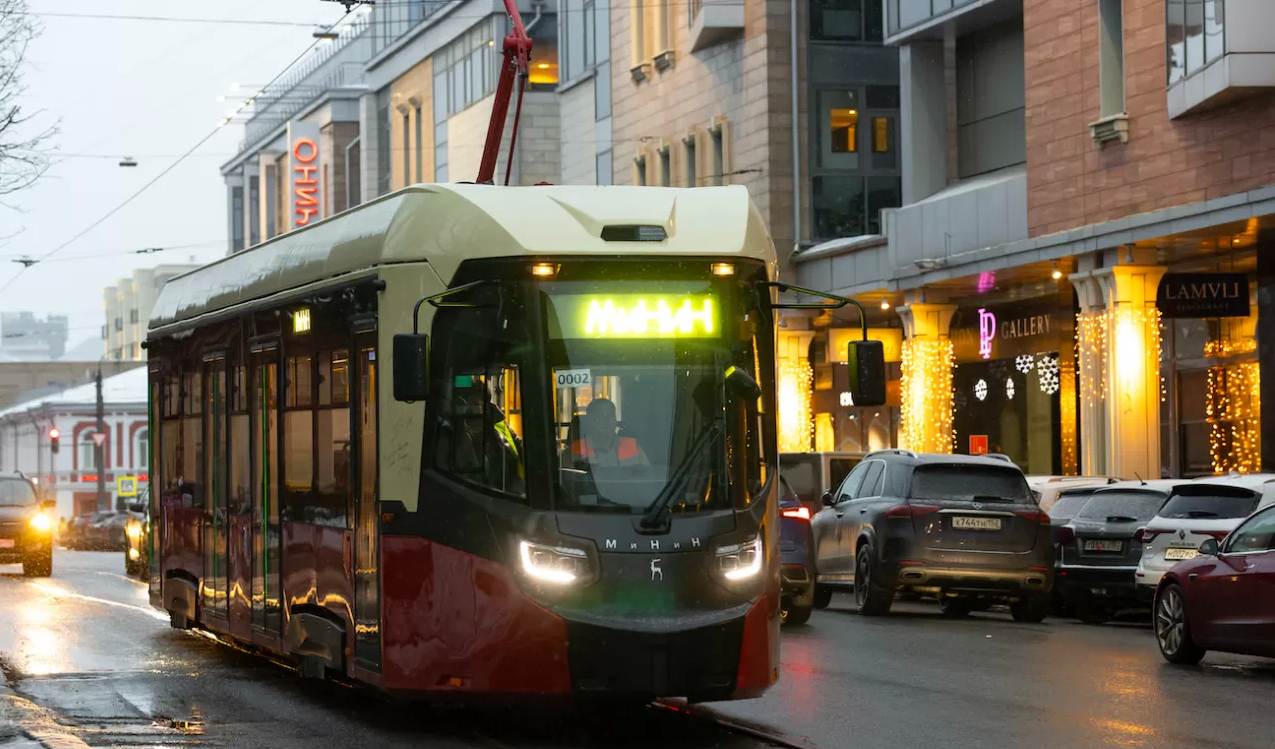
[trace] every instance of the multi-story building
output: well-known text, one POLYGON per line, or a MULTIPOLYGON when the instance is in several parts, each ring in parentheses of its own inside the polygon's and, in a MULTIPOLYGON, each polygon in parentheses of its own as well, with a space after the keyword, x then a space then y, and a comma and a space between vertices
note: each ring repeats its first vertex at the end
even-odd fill
POLYGON ((899 55, 902 206, 884 213, 880 237, 830 244, 798 255, 798 278, 812 285, 895 306, 905 329, 898 383, 902 413, 898 445, 920 449, 1005 452, 1031 472, 1111 474, 1127 478, 1275 469, 1275 440, 1262 439, 1261 424, 1275 424, 1275 299, 1271 228, 1275 215, 1275 6, 1256 0, 1100 0, 1079 5, 1033 0, 888 0, 884 39, 899 55))
POLYGON ((0 411, 0 470, 19 471, 38 480, 42 488, 57 500, 59 516, 66 518, 99 510, 122 509, 123 498, 117 496, 117 479, 128 476, 142 483, 148 479, 149 437, 147 422, 147 369, 142 365, 119 374, 105 372, 102 387, 105 431, 102 440, 103 471, 106 493, 100 500, 97 493, 98 469, 96 453, 98 428, 96 409, 96 385, 93 381, 23 402, 0 411), (54 453, 50 433, 55 428, 58 432, 58 450, 54 453))
POLYGON ((123 278, 114 285, 106 287, 103 292, 105 316, 102 337, 105 343, 104 358, 115 361, 142 361, 146 358, 141 345, 145 339, 150 312, 159 293, 165 283, 173 277, 194 269, 198 265, 180 264, 165 264, 150 268, 134 271, 131 277, 123 278))
POLYGON ((59 315, 50 315, 38 319, 31 311, 0 313, 0 361, 53 361, 61 358, 65 353, 68 336, 68 317, 59 315))

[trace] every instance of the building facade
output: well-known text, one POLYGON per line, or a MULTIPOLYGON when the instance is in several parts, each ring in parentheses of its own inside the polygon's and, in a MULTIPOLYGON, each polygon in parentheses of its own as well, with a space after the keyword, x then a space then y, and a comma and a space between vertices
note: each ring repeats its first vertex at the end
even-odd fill
POLYGON ((900 422, 897 445, 918 449, 1006 453, 1032 473, 1084 473, 1134 477, 1194 475, 1275 468, 1275 440, 1261 440, 1261 424, 1274 424, 1275 328, 1271 224, 1275 219, 1275 122, 1274 37, 1255 31, 1275 27, 1271 4, 1238 0, 1101 0, 1076 6, 1036 0, 891 0, 886 4, 885 39, 900 58, 901 207, 882 212, 881 236, 871 241, 836 241, 798 254, 798 279, 820 288, 858 295, 896 308, 904 330, 899 372, 900 422))
POLYGON ((145 361, 145 355, 141 345, 145 339, 148 320, 155 301, 164 284, 173 277, 197 268, 197 265, 165 264, 150 268, 136 270, 133 274, 104 289, 103 294, 106 323, 103 328, 104 358, 114 361, 145 361))
POLYGON ((0 361, 51 361, 59 359, 65 354, 68 337, 68 317, 59 315, 49 315, 40 319, 29 311, 0 313, 0 361))
POLYGON ((99 500, 97 492, 98 470, 96 455, 98 424, 96 416, 96 385, 92 382, 26 401, 0 411, 0 467, 6 471, 18 471, 37 480, 46 494, 57 501, 57 513, 63 519, 100 510, 122 509, 126 498, 117 495, 117 478, 131 477, 143 483, 148 479, 149 445, 147 398, 147 369, 140 366, 103 379, 104 424, 102 449, 106 494, 99 500), (58 449, 54 453, 50 435, 52 429, 58 430, 58 449))

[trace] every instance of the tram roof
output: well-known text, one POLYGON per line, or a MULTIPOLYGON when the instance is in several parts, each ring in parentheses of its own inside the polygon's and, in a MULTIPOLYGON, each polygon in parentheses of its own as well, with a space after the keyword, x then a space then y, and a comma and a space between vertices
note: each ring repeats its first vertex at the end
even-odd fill
POLYGON ((734 256, 776 263, 773 244, 760 215, 742 186, 687 188, 568 186, 509 187, 471 184, 429 184, 411 186, 302 229, 293 231, 170 280, 164 287, 152 311, 151 331, 191 322, 203 315, 237 307, 245 307, 317 284, 374 275, 378 266, 425 261, 445 286, 465 259, 528 256, 734 256), (665 228, 666 241, 605 241, 600 237, 604 226, 656 225, 665 228))

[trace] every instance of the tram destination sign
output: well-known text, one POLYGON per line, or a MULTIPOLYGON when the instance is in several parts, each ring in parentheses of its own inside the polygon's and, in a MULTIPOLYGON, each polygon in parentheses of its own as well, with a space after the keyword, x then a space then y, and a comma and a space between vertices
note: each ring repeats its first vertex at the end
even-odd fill
POLYGON ((557 295, 551 297, 556 316, 550 320, 550 337, 564 339, 654 339, 715 337, 719 332, 717 302, 712 294, 645 294, 619 293, 615 294, 557 295))
POLYGON ((1248 278, 1245 273, 1171 273, 1163 276, 1157 292, 1157 306, 1163 316, 1169 318, 1247 317, 1250 313, 1250 302, 1248 278))

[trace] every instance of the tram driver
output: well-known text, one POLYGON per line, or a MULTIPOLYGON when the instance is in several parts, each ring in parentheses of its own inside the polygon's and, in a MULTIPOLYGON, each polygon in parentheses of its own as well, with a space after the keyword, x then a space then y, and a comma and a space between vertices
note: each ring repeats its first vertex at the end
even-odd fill
POLYGON ((596 398, 587 405, 585 416, 581 420, 581 436, 571 444, 572 461, 579 467, 614 467, 649 466, 649 460, 635 438, 619 435, 616 405, 608 398, 596 398))

